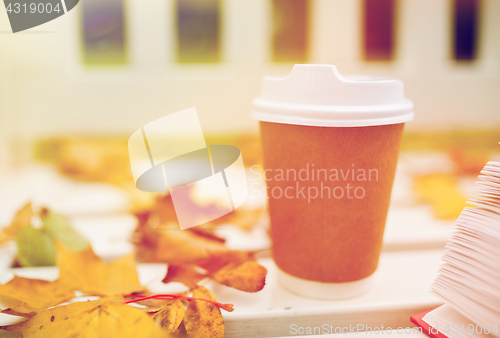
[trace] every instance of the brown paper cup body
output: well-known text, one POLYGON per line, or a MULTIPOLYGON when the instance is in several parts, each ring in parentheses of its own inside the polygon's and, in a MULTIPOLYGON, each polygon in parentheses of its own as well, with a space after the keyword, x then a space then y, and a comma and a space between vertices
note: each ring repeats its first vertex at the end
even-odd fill
POLYGON ((376 270, 381 249, 384 229, 404 124, 361 127, 318 127, 264 122, 260 123, 269 207, 273 256, 278 267, 289 275, 312 281, 336 283, 355 281, 368 277, 376 270))

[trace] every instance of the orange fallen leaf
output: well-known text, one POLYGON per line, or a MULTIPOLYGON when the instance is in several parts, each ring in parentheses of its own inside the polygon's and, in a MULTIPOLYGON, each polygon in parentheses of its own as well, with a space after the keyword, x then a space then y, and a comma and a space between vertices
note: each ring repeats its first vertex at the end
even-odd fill
POLYGON ((14 278, 7 283, 0 286, 0 296, 11 298, 23 303, 33 309, 42 309, 59 304, 64 301, 68 300, 76 296, 73 293, 70 288, 58 281, 51 282, 43 280, 23 278, 24 277, 14 276, 14 278))
POLYGON ((256 292, 262 290, 264 286, 267 273, 267 269, 255 261, 248 261, 232 268, 224 268, 213 275, 214 280, 222 284, 247 292, 256 292))
POLYGON ((207 271, 212 274, 229 265, 233 266, 239 265, 247 261, 255 261, 255 255, 253 252, 249 251, 225 250, 227 251, 222 251, 210 252, 207 257, 201 260, 196 261, 195 264, 201 267, 207 271))
POLYGON ((267 273, 267 269, 255 261, 255 257, 252 252, 234 251, 220 252, 210 253, 208 258, 204 259, 193 264, 170 264, 166 275, 163 281, 164 283, 173 282, 179 282, 191 287, 195 286, 204 278, 209 277, 222 284, 247 292, 256 292, 261 290, 264 286, 267 273), (202 268, 208 272, 204 273, 197 270, 197 266, 202 268))
POLYGON ((198 272, 195 266, 186 264, 170 264, 168 267, 167 273, 164 279, 163 278, 163 283, 175 282, 179 282, 189 287, 193 287, 194 286, 203 279, 207 277, 207 275, 202 273, 198 272))
POLYGON ((200 236, 188 231, 184 231, 166 226, 162 228, 151 229, 146 226, 136 229, 134 241, 136 245, 139 260, 150 262, 162 262, 179 264, 180 263, 188 263, 207 258, 210 252, 223 251, 228 250, 223 243, 200 236))
MULTIPOLYGON (((224 327, 224 320, 220 311, 219 307, 204 301, 196 300, 192 300, 189 304, 184 317, 184 325, 188 335, 199 334, 203 331, 202 337, 224 337, 225 328, 224 327)), ((202 286, 199 286, 193 290, 193 297, 208 299, 215 301, 215 297, 209 290, 202 286)))
POLYGON ((96 301, 88 302, 78 302, 60 306, 45 310, 38 313, 28 320, 17 324, 4 327, 4 329, 22 334, 23 337, 38 338, 46 337, 57 338, 65 338, 69 337, 78 338, 111 337, 130 338, 138 338, 142 337, 147 338, 166 337, 165 332, 156 326, 154 320, 141 310, 127 305, 108 302, 96 301))
POLYGON ((72 251, 63 246, 58 243, 58 247, 57 264, 59 268, 59 282, 64 285, 74 290, 78 290, 88 294, 101 295, 105 295, 128 294, 144 290, 144 287, 140 285, 135 262, 133 255, 128 255, 108 264, 104 263, 101 258, 96 255, 90 246, 86 249, 81 251, 72 251))

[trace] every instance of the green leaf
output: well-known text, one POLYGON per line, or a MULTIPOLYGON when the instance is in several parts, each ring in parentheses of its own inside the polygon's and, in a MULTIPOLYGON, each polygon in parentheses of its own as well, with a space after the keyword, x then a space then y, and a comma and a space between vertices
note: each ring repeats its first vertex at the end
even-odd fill
POLYGON ((85 249, 89 245, 88 241, 72 228, 71 223, 69 219, 61 215, 47 210, 42 216, 43 225, 42 230, 51 238, 59 241, 67 247, 75 251, 79 251, 85 249))
POLYGON ((56 261, 56 249, 51 238, 45 234, 42 230, 31 227, 24 227, 19 230, 16 241, 17 242, 18 256, 20 264, 24 266, 48 266, 55 265, 56 261))

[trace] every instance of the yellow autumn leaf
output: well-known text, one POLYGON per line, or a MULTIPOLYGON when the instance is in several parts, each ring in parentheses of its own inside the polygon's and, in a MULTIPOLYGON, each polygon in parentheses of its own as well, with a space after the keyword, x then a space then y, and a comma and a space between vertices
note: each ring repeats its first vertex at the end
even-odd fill
POLYGON ((4 330, 2 329, 0 329, 0 338, 22 338, 22 335, 18 333, 4 330))
MULTIPOLYGON (((184 325, 188 335, 198 335, 203 331, 201 337, 224 337, 224 320, 218 306, 201 300, 191 300, 188 306, 184 318, 184 325)), ((209 290, 202 286, 199 286, 193 290, 192 297, 207 299, 215 301, 215 297, 209 290)))
POLYGON ((14 325, 4 327, 4 329, 21 334, 25 337, 36 338, 65 338, 69 337, 76 338, 152 338, 167 337, 166 333, 156 326, 154 320, 141 310, 125 304, 97 301, 90 302, 78 302, 52 308, 40 312, 28 320, 14 325))
POLYGON ((31 203, 26 203, 21 209, 17 211, 10 225, 7 227, 0 229, 0 244, 10 240, 16 239, 15 238, 20 229, 25 226, 29 226, 31 223, 31 219, 34 215, 33 209, 31 203))
MULTIPOLYGON (((145 312, 151 315, 154 315, 169 305, 174 301, 171 299, 151 298, 146 300, 137 301, 136 303, 142 305, 141 309, 145 312)), ((128 296, 126 300, 130 300, 132 298, 148 297, 152 295, 148 293, 136 293, 128 296)))
POLYGON ((31 219, 34 215, 33 207, 32 207, 31 203, 26 203, 21 209, 17 211, 11 223, 10 227, 16 229, 18 229, 24 226, 32 224, 31 223, 31 219))
POLYGON ((251 292, 256 292, 262 290, 264 286, 267 273, 267 269, 255 261, 248 261, 235 267, 224 268, 213 275, 214 280, 220 283, 237 289, 242 291, 251 292))
POLYGON ((153 318, 160 327, 168 332, 176 332, 179 326, 184 319, 185 311, 185 307, 183 303, 179 300, 174 300, 172 303, 166 306, 162 309, 153 315, 153 318))
POLYGON ((59 304, 64 301, 71 299, 75 296, 71 289, 57 281, 51 282, 43 280, 23 278, 25 277, 14 276, 14 278, 7 283, 0 286, 0 296, 14 299, 22 303, 33 309, 42 309, 59 304))
POLYGON ((465 206, 466 201, 466 197, 461 194, 458 188, 456 179, 449 175, 439 174, 430 174, 416 177, 414 182, 413 189, 420 201, 431 205, 433 209, 433 214, 436 218, 443 219, 455 219, 458 217, 465 206))
POLYGON ((102 261, 102 259, 95 254, 90 246, 86 249, 81 251, 72 251, 58 243, 57 264, 59 268, 59 282, 64 285, 74 290, 78 290, 87 294, 100 295, 105 295, 128 294, 144 290, 144 287, 140 285, 135 262, 133 255, 128 255, 107 264, 102 261))

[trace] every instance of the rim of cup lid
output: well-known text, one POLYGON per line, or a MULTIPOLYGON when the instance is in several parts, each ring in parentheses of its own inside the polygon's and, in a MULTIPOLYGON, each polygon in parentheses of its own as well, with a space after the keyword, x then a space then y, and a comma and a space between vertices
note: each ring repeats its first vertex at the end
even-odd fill
POLYGON ((282 270, 278 266, 277 271, 277 279, 279 284, 288 290, 298 295, 313 298, 327 300, 337 300, 350 298, 359 296, 369 291, 373 284, 373 274, 369 276, 359 280, 349 282, 337 283, 327 283, 307 280, 297 277, 291 275, 282 270))
POLYGON ((412 102, 404 97, 404 87, 402 82, 395 79, 365 76, 342 76, 334 65, 306 65, 296 64, 290 74, 283 78, 264 77, 261 95, 253 101, 254 109, 251 114, 253 118, 261 121, 303 125, 339 127, 350 127, 392 124, 408 122, 414 118, 412 102))

